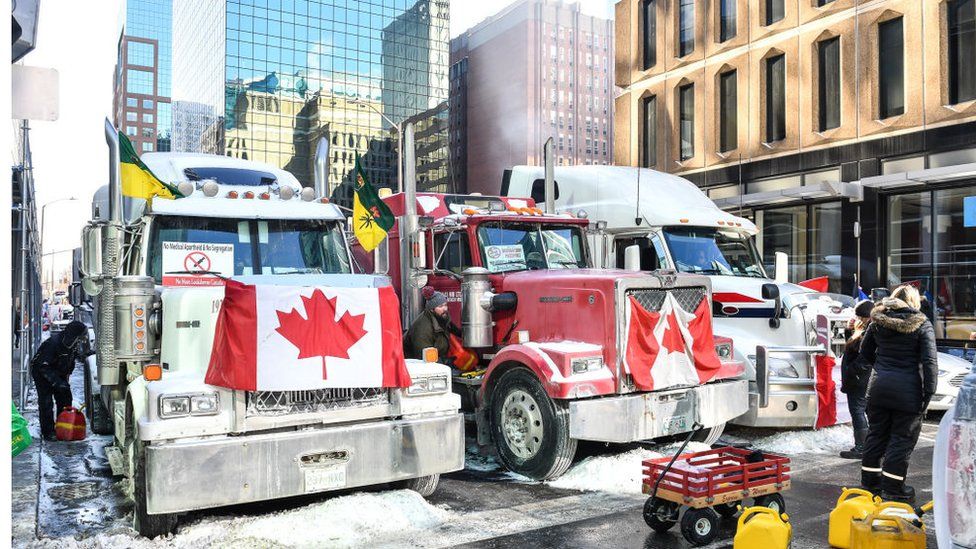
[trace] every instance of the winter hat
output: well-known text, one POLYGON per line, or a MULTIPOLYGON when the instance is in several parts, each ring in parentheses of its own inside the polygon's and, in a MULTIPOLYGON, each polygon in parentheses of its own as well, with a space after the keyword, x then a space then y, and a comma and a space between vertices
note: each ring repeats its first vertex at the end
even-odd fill
POLYGON ((73 344, 75 340, 87 334, 87 327, 81 321, 74 320, 65 327, 63 333, 63 341, 68 345, 73 344))
POLYGON ((446 295, 429 286, 423 287, 422 294, 426 300, 425 309, 428 310, 432 310, 447 303, 446 295))
POLYGON ((857 317, 866 318, 870 317, 871 312, 875 305, 873 301, 866 299, 861 301, 856 305, 854 309, 854 313, 857 317))

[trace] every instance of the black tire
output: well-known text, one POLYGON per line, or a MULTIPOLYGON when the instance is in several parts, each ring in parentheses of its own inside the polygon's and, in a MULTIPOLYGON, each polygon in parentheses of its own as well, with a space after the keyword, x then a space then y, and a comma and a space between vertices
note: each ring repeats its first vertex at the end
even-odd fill
POLYGON ((648 526, 658 533, 664 533, 671 529, 678 521, 678 514, 679 506, 675 503, 655 497, 646 499, 643 509, 643 517, 648 526))
POLYGON ((719 518, 718 514, 710 508, 694 509, 696 508, 689 508, 685 512, 681 519, 681 528, 682 534, 688 542, 695 546, 701 546, 709 543, 718 535, 719 518))
POLYGON ((133 443, 135 468, 133 479, 134 519, 134 529, 141 535, 149 539, 167 535, 174 532, 177 525, 177 514, 149 514, 147 510, 147 483, 146 479, 144 443, 136 441, 133 443))
POLYGON ((704 428, 693 435, 690 441, 703 443, 711 446, 716 443, 724 432, 727 423, 722 423, 709 428, 704 428))
POLYGON ((415 491, 425 498, 431 495, 435 492, 439 482, 439 474, 426 476, 402 481, 395 483, 396 489, 405 489, 415 491))
POLYGON ((734 517, 738 514, 738 510, 739 502, 732 502, 730 503, 720 504, 713 506, 713 509, 720 515, 724 518, 730 518, 734 517))
POLYGON ((774 493, 754 499, 757 506, 763 506, 772 509, 777 512, 777 514, 786 512, 786 506, 785 501, 782 495, 778 493, 774 493))
POLYGON ((114 433, 114 423, 111 416, 105 406, 100 394, 94 395, 89 366, 86 361, 84 368, 84 384, 85 410, 88 416, 90 427, 93 433, 100 435, 110 435, 114 433))
POLYGON ((555 478, 563 474, 571 465, 578 442, 569 436, 569 410, 565 404, 551 400, 533 373, 524 368, 515 368, 504 373, 493 388, 490 404, 490 428, 493 440, 501 460, 509 470, 535 480, 543 480, 555 478), (505 421, 506 403, 512 397, 508 412, 508 422, 505 421))

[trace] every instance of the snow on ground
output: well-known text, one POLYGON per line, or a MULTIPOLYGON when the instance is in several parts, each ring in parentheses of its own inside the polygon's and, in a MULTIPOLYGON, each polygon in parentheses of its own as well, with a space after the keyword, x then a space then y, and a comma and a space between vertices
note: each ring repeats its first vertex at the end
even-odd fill
POLYGON ((735 433, 737 435, 750 440, 753 447, 769 452, 783 454, 787 456, 801 454, 836 454, 853 446, 853 431, 851 425, 838 425, 817 430, 807 430, 785 431, 766 436, 762 436, 766 431, 755 431, 760 434, 755 438, 748 436, 746 431, 735 433))
POLYGON ((256 516, 221 517, 209 518, 180 527, 178 533, 170 537, 151 540, 139 538, 130 530, 106 532, 83 540, 68 538, 37 541, 32 547, 84 548, 129 547, 136 549, 161 547, 192 548, 211 546, 228 547, 343 547, 399 544, 425 530, 430 530, 455 519, 457 514, 427 503, 418 493, 404 490, 379 493, 359 493, 332 499, 285 511, 256 516))
MULTIPOLYGON (((679 449, 679 444, 666 445, 653 450, 642 447, 621 453, 588 457, 575 464, 562 476, 547 483, 551 487, 586 491, 600 491, 623 494, 641 494, 642 466, 643 460, 669 456, 679 449)), ((700 443, 691 442, 685 449, 685 453, 708 450, 710 446, 700 443)))

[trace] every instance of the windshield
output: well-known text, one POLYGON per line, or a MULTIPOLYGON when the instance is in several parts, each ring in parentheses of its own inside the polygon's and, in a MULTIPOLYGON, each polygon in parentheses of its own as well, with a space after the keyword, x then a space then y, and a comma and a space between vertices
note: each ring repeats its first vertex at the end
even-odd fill
POLYGON ((328 273, 350 273, 350 268, 343 234, 339 222, 320 220, 245 220, 193 217, 158 216, 153 224, 148 258, 149 274, 160 284, 164 274, 187 270, 204 270, 225 276, 263 274, 328 273))
POLYGON ((678 271, 698 274, 739 276, 765 278, 759 258, 751 239, 745 234, 733 231, 724 231, 719 229, 694 227, 690 228, 676 227, 664 229, 664 237, 678 271))
POLYGON ((257 170, 237 168, 205 167, 184 168, 184 174, 189 181, 198 181, 210 179, 214 180, 221 184, 225 184, 247 186, 262 186, 273 185, 277 180, 276 176, 270 173, 257 170))
POLYGON ((477 232, 479 246, 485 267, 492 273, 524 270, 581 268, 586 266, 582 230, 576 226, 556 226, 533 223, 487 222, 480 225, 477 232))

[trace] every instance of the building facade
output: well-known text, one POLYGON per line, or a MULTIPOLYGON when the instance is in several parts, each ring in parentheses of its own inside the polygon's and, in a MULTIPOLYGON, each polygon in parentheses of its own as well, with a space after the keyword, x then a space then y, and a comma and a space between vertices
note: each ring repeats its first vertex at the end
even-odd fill
MULTIPOLYGON (((322 138, 330 143, 329 188, 335 198, 348 199, 357 154, 374 186, 397 188, 398 126, 448 101, 448 0, 373 0, 369 2, 347 2, 323 0, 230 0, 201 2, 178 2, 173 13, 173 44, 175 64, 173 71, 174 150, 211 152, 270 163, 292 172, 305 186, 313 183, 315 149, 322 138)), ((446 167, 435 168, 429 158, 447 157, 446 115, 442 116, 440 150, 418 152, 418 178, 421 188, 443 190, 448 177, 446 167)))
POLYGON ((115 127, 125 132, 138 152, 170 151, 172 135, 171 86, 172 65, 171 46, 172 0, 126 0, 125 5, 125 24, 119 44, 114 84, 113 110, 115 127))
POLYGON ((616 82, 624 91, 615 101, 615 159, 618 164, 648 167, 681 175, 698 184, 719 206, 753 219, 761 230, 757 243, 769 269, 778 250, 789 254, 792 282, 827 275, 831 291, 856 295, 858 290, 914 282, 924 293, 940 340, 960 346, 976 328, 976 229, 967 225, 964 207, 976 200, 976 118, 976 0, 819 0, 812 2, 723 0, 707 3, 684 0, 622 0, 616 4, 616 82))
POLYGON ((521 0, 480 23, 451 41, 450 160, 462 189, 496 195, 500 190, 504 170, 514 165, 541 164, 543 143, 551 136, 554 140, 556 160, 558 165, 611 164, 613 156, 613 22, 581 13, 578 4, 557 0, 521 0))

